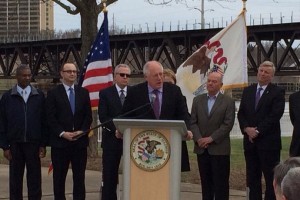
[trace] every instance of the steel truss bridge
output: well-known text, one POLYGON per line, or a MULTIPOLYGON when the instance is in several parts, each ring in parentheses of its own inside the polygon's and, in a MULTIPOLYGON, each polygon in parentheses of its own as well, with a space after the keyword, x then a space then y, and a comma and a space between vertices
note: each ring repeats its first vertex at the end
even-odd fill
MULTIPOLYGON (((133 75, 140 75, 144 64, 149 60, 158 60, 166 67, 176 70, 182 62, 203 44, 222 29, 204 29, 202 30, 193 30, 136 34, 120 35, 114 35, 110 37, 111 52, 113 65, 114 66, 120 63, 126 63, 131 67, 133 75)), ((81 58, 80 52, 81 42, 80 38, 75 39, 67 39, 12 43, 0 44, 0 78, 5 79, 14 78, 16 67, 21 63, 28 63, 32 70, 33 74, 33 79, 48 79, 59 80, 59 69, 62 63, 71 58, 76 61, 80 68, 81 58)), ((283 76, 294 75, 300 75, 300 23, 290 23, 286 24, 280 24, 251 26, 247 27, 248 33, 248 47, 247 51, 248 69, 250 75, 255 73, 260 63, 266 60, 270 60, 275 63, 277 70, 277 75, 283 76)))

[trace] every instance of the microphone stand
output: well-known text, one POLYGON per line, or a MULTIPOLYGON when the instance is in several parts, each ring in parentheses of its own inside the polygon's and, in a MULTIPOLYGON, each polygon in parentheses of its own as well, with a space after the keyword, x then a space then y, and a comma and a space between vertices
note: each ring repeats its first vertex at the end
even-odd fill
MULTIPOLYGON (((80 133, 73 137, 71 138, 74 140, 76 140, 83 136, 87 134, 91 131, 100 128, 98 127, 102 127, 111 122, 112 122, 113 119, 111 119, 106 121, 102 123, 101 123, 98 125, 80 133)), ((153 100, 152 100, 153 98, 151 100, 151 102, 148 103, 140 106, 134 109, 127 112, 116 117, 114 118, 119 118, 123 117, 132 113, 149 105, 152 105, 153 100)), ((108 130, 111 130, 107 128, 105 128, 108 130)))

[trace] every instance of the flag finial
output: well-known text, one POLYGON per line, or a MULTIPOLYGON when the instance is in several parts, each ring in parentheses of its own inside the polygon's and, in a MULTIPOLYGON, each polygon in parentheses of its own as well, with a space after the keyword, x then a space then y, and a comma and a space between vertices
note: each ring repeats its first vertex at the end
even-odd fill
POLYGON ((246 1, 248 0, 242 0, 243 2, 243 10, 246 11, 246 1))
POLYGON ((107 0, 103 0, 101 1, 103 5, 103 12, 107 12, 107 9, 106 4, 107 0))

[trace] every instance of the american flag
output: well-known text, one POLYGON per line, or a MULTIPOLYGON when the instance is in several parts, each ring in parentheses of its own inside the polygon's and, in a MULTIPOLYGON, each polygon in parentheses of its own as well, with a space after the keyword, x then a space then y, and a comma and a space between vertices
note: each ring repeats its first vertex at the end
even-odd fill
POLYGON ((112 85, 113 84, 112 65, 110 51, 109 36, 108 29, 108 25, 107 12, 104 12, 104 19, 100 29, 94 42, 89 53, 88 54, 81 72, 78 82, 78 84, 85 88, 89 91, 91 103, 91 107, 94 109, 98 109, 99 95, 99 91, 103 89, 112 85))

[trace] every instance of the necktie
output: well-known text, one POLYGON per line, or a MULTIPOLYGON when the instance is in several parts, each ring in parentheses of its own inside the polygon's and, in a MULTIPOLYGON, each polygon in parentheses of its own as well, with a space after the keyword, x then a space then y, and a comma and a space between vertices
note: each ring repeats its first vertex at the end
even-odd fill
POLYGON ((156 97, 153 103, 153 107, 154 113, 157 119, 159 119, 160 111, 160 106, 159 95, 159 91, 157 90, 153 90, 153 93, 156 97))
POLYGON ((69 94, 69 99, 71 108, 73 115, 75 112, 75 100, 74 89, 70 87, 69 89, 70 93, 69 94))
POLYGON ((256 109, 261 96, 261 94, 260 94, 263 89, 264 88, 260 87, 257 89, 255 101, 255 109, 256 109))
POLYGON ((121 92, 120 96, 120 100, 122 105, 124 104, 125 98, 124 90, 123 89, 119 91, 121 92))

